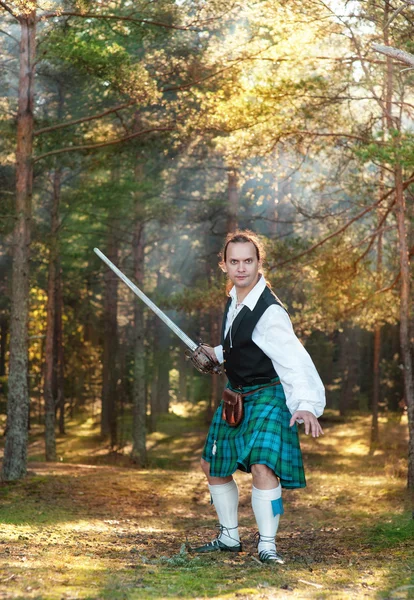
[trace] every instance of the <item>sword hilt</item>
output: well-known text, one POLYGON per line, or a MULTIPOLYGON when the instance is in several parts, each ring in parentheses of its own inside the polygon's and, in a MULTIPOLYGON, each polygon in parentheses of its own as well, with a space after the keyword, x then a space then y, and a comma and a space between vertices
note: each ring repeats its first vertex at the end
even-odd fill
POLYGON ((186 356, 191 360, 193 364, 201 373, 206 374, 215 374, 220 375, 222 371, 220 363, 212 357, 208 350, 209 349, 213 350, 213 348, 207 344, 201 342, 194 351, 186 350, 186 356))

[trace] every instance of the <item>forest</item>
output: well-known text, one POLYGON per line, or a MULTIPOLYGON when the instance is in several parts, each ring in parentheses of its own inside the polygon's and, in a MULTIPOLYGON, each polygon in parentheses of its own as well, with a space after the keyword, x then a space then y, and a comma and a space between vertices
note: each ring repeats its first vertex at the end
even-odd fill
MULTIPOLYGON (((63 516, 70 522, 94 522, 106 584, 100 590, 89 587, 78 573, 72 596, 40 569, 37 582, 9 556, 0 578, 1 598, 221 598, 224 591, 244 598, 412 598, 414 586, 408 563, 413 526, 414 458, 414 410, 411 258, 414 253, 414 0, 254 0, 247 2, 212 0, 0 0, 0 410, 2 460, 0 489, 4 543, 31 564, 47 530, 68 553, 65 560, 76 565, 76 547, 87 562, 80 532, 72 552, 63 516), (186 347, 96 255, 98 248, 194 341, 219 345, 227 281, 218 264, 225 235, 239 228, 255 231, 266 247, 265 276, 289 312, 296 334, 314 361, 326 389, 327 410, 321 421, 328 433, 316 445, 304 438, 305 457, 315 474, 313 496, 292 496, 291 530, 306 526, 292 518, 310 505, 319 536, 336 536, 341 573, 309 584, 311 566, 299 556, 285 524, 294 567, 264 581, 249 554, 233 561, 234 580, 215 580, 213 563, 194 564, 188 556, 182 531, 194 526, 198 509, 208 523, 212 520, 197 463, 210 420, 221 399, 226 376, 199 374, 186 355, 186 347), (328 505, 325 520, 315 507, 330 495, 320 490, 331 477, 341 498, 350 493, 351 473, 367 477, 366 517, 345 515, 344 506, 328 505), (157 532, 169 488, 178 501, 165 525, 172 537, 151 548, 137 524, 133 543, 128 523, 136 518, 127 498, 127 487, 157 532), (351 553, 353 526, 359 529, 372 583, 357 583, 355 552, 351 553), (125 539, 124 553, 108 566, 100 535, 125 539), (387 547, 395 573, 380 574, 376 552, 387 547), (389 528, 367 536, 374 515, 389 528), (164 478, 166 488, 151 510, 149 499, 164 478), (72 489, 86 498, 82 507, 68 501, 72 489), (196 583, 198 567, 206 570, 205 588, 196 583), (245 569, 252 575, 249 585, 240 584, 245 569), (164 585, 164 570, 179 582, 164 585), (16 516, 18 498, 26 500, 22 514, 16 516), (134 552, 143 561, 131 568, 134 552), (119 485, 118 500, 108 490, 119 485), (195 506, 185 508, 193 493, 195 506)), ((321 555, 326 577, 336 550, 307 531, 306 546, 321 555)))

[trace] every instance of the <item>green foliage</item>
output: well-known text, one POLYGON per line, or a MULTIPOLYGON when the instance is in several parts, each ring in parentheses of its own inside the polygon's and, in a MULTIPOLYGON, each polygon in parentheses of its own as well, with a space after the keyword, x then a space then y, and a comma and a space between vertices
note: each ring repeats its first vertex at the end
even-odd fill
POLYGON ((410 543, 414 538, 414 519, 408 511, 407 513, 395 515, 393 512, 388 515, 383 515, 381 522, 374 525, 371 529, 367 530, 367 535, 369 543, 374 547, 376 551, 381 552, 389 548, 400 546, 406 543, 410 543))
POLYGON ((414 134, 409 132, 403 133, 397 130, 393 129, 388 131, 389 137, 384 141, 384 132, 380 132, 375 137, 378 141, 373 141, 366 145, 361 145, 356 148, 356 155, 362 162, 372 162, 381 164, 396 165, 401 165, 405 168, 409 169, 413 167, 414 163, 414 134))
POLYGON ((143 62, 137 62, 129 49, 124 46, 122 37, 114 35, 108 37, 108 32, 104 33, 100 27, 99 22, 93 22, 86 28, 82 26, 75 28, 55 28, 48 33, 44 42, 45 52, 49 61, 61 61, 80 75, 89 76, 101 81, 101 86, 110 86, 124 94, 139 98, 142 104, 150 100, 155 101, 157 97, 156 86, 143 62))

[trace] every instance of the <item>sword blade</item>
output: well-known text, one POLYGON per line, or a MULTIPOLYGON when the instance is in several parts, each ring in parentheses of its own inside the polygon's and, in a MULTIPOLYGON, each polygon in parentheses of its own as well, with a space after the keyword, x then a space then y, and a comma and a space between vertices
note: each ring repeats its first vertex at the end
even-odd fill
POLYGON ((127 277, 97 248, 94 248, 94 251, 111 269, 134 293, 137 296, 173 331, 187 346, 193 353, 198 346, 160 309, 127 277))

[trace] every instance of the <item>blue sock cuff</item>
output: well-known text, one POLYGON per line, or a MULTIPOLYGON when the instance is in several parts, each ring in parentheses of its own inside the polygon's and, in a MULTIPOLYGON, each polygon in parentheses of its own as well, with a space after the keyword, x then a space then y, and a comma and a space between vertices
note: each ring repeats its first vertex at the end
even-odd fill
POLYGON ((282 497, 279 498, 271 501, 273 513, 273 516, 282 515, 284 514, 284 509, 283 504, 282 497))

